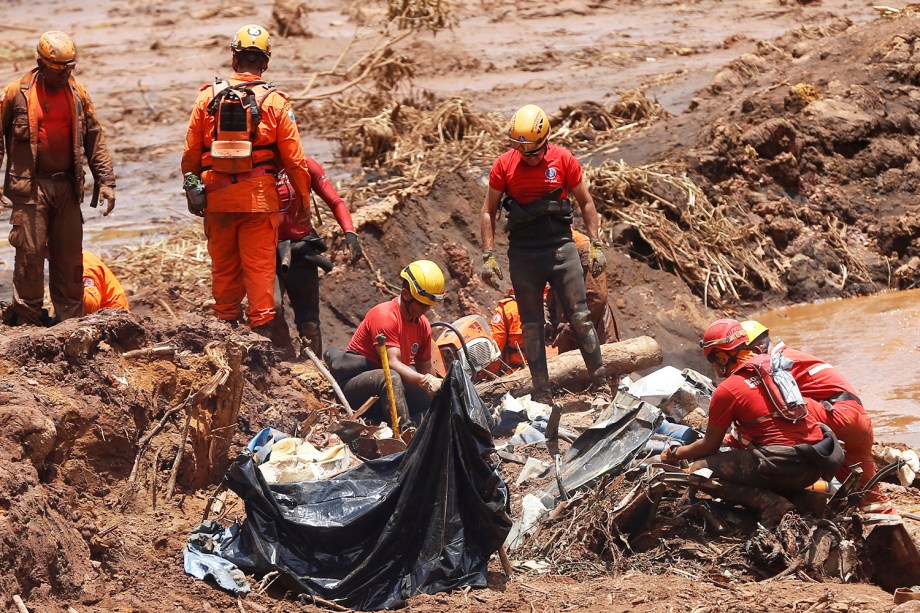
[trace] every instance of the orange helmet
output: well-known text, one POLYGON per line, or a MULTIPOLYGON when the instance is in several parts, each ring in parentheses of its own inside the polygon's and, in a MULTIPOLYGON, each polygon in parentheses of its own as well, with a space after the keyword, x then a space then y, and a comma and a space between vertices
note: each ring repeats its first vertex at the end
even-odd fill
POLYGON ((270 59, 271 54, 271 39, 268 30, 256 24, 247 24, 238 30, 235 34, 231 42, 230 46, 234 53, 249 50, 260 52, 270 59))
POLYGON ((710 325, 706 330, 700 344, 705 356, 712 362, 716 352, 729 352, 740 347, 744 347, 748 341, 747 335, 740 322, 734 319, 719 319, 710 325))
POLYGON ((59 31, 48 31, 41 36, 36 49, 36 57, 53 68, 61 70, 73 67, 76 62, 76 48, 71 38, 63 32, 59 31))
POLYGON ((541 151, 546 144, 550 131, 549 121, 544 111, 536 105, 530 104, 519 109, 513 116, 509 125, 508 136, 511 142, 511 146, 525 155, 535 155, 541 151))

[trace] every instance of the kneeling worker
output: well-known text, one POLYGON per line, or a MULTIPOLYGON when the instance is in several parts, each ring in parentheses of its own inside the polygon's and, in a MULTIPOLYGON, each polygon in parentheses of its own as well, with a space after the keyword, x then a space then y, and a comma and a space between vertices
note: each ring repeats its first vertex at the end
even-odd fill
POLYGON ((402 286, 399 296, 387 302, 379 304, 370 309, 354 334, 345 351, 330 350, 324 356, 332 374, 340 385, 347 400, 355 409, 374 395, 379 398, 368 414, 381 419, 388 415, 388 407, 386 380, 379 353, 376 337, 383 333, 399 422, 403 424, 427 411, 432 397, 443 381, 432 373, 432 351, 431 326, 424 314, 442 300, 445 282, 441 269, 431 260, 418 260, 405 267, 401 272, 402 286))
POLYGON ((121 309, 130 311, 125 292, 121 284, 106 264, 94 254, 86 250, 82 250, 83 264, 83 300, 84 314, 90 314, 100 309, 109 308, 121 309))
POLYGON ((726 486, 718 491, 719 496, 757 510, 764 525, 777 525, 786 512, 794 510, 792 503, 779 494, 805 489, 821 477, 828 479, 842 466, 843 452, 834 434, 819 424, 810 405, 817 402, 805 397, 805 407, 794 415, 787 414, 784 400, 771 395, 770 375, 751 367, 758 358, 747 346, 748 338, 739 321, 721 318, 708 327, 700 344, 708 361, 723 380, 712 395, 705 437, 686 446, 665 449, 662 458, 663 462, 693 461, 691 472, 706 467, 726 486), (719 450, 732 422, 736 426, 742 448, 723 452, 719 450))

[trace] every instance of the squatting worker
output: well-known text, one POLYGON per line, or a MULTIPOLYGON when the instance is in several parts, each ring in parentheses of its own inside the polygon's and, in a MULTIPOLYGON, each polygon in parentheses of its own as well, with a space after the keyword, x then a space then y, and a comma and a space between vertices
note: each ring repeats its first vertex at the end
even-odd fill
POLYGON ((352 337, 345 351, 331 349, 324 357, 350 405, 358 408, 373 395, 379 397, 369 414, 373 417, 389 421, 388 398, 385 378, 376 338, 380 333, 385 336, 385 344, 398 418, 401 424, 407 424, 411 418, 417 420, 429 409, 431 399, 443 381, 432 373, 432 351, 431 326, 425 314, 443 299, 445 281, 441 269, 431 260, 419 260, 411 263, 401 271, 402 286, 399 296, 387 302, 379 304, 370 309, 352 337))
MULTIPOLYGON (((206 190, 206 207, 203 214, 209 254, 212 260, 212 289, 215 316, 230 323, 242 321, 242 299, 248 298, 246 316, 250 327, 262 336, 270 337, 274 308, 274 288, 279 202, 275 181, 275 173, 283 167, 299 195, 308 196, 310 189, 310 176, 288 95, 260 78, 268 66, 271 53, 271 39, 266 28, 252 24, 239 28, 231 41, 233 76, 202 87, 191 114, 181 165, 183 174, 192 173, 201 178, 206 190)), ((310 201, 303 197, 300 201, 306 207, 310 201)))
MULTIPOLYGON (((577 250, 572 237, 573 208, 569 195, 576 197, 591 244, 589 260, 594 275, 606 269, 606 262, 598 236, 598 213, 583 179, 582 168, 572 153, 562 147, 547 143, 550 132, 549 119, 539 106, 526 105, 513 114, 508 133, 511 149, 500 156, 493 165, 489 177, 489 186, 481 212, 481 233, 483 252, 482 278, 496 289, 502 273, 494 254, 495 222, 500 203, 506 213, 509 242, 508 256, 511 280, 521 317, 524 348, 530 370, 534 400, 552 404, 545 347, 543 291, 547 281, 555 291, 570 322, 595 389, 606 395, 610 394, 598 338, 587 307, 584 280, 577 250)), ((554 405, 547 428, 547 438, 556 438, 561 409, 554 405)))
MULTIPOLYGON (((815 411, 815 418, 829 427, 842 443, 845 452, 843 465, 836 476, 841 483, 851 474, 851 467, 859 466, 862 471, 858 482, 864 487, 870 482, 877 472, 872 455, 874 432, 871 419, 851 383, 832 365, 814 356, 788 347, 782 341, 772 342, 767 327, 754 319, 740 322, 747 335, 749 348, 755 353, 772 355, 779 352, 792 362, 791 372, 803 396, 818 402, 808 406, 815 411)), ((860 510, 864 512, 894 514, 898 512, 876 483, 865 495, 860 504, 860 510)))
POLYGON ((83 305, 85 314, 91 314, 101 309, 110 308, 130 311, 129 306, 124 288, 109 267, 97 256, 84 249, 82 253, 83 265, 83 305))
POLYGON ((115 206, 115 176, 102 129, 87 90, 72 76, 78 55, 71 37, 60 31, 48 31, 41 36, 37 46, 37 67, 8 85, 0 94, 0 164, 5 153, 8 159, 3 193, 13 204, 9 242, 15 249, 13 311, 17 322, 40 326, 44 292, 44 260, 48 259, 50 297, 59 321, 83 315, 82 259, 81 252, 83 235, 81 205, 84 193, 84 157, 94 178, 94 194, 90 205, 95 207, 101 198, 106 204, 102 215, 108 215, 115 206))
MULTIPOLYGON (((601 344, 619 342, 619 334, 613 311, 609 301, 606 270, 597 275, 591 274, 590 259, 590 240, 583 233, 573 230, 573 238, 579 255, 586 292, 587 304, 591 319, 601 344)), ((545 298, 548 323, 547 330, 547 339, 561 354, 578 348, 577 339, 554 291, 550 289, 545 298)))
POLYGON ((499 300, 490 320, 490 330, 501 354, 501 359, 489 367, 490 372, 505 374, 524 368, 527 364, 524 348, 523 334, 518 306, 513 289, 510 289, 507 297, 499 300))
MULTIPOLYGON (((707 468, 726 485, 717 495, 759 511, 761 523, 774 526, 795 506, 780 493, 791 493, 809 486, 823 476, 828 478, 838 470, 843 460, 843 452, 832 432, 819 424, 811 410, 803 411, 797 421, 792 421, 779 412, 762 377, 758 378, 747 364, 756 357, 747 346, 747 336, 737 319, 719 319, 708 327, 700 344, 705 355, 719 377, 724 379, 717 387, 711 399, 707 427, 703 438, 686 446, 667 448, 662 455, 663 462, 695 461, 690 470, 707 468), (742 448, 718 452, 732 423, 737 428, 742 448)), ((805 398, 806 405, 816 401, 805 398)))
MULTIPOLYGON (((310 208, 297 201, 301 198, 293 189, 287 176, 282 173, 278 178, 278 189, 281 202, 281 216, 278 241, 291 240, 291 259, 286 271, 282 269, 280 256, 277 271, 282 296, 287 292, 294 314, 295 324, 302 343, 307 346, 317 355, 322 355, 322 339, 320 321, 319 267, 331 264, 328 260, 319 265, 317 256, 327 250, 326 242, 315 230, 308 215, 310 208)), ((306 158, 311 181, 311 189, 328 205, 344 234, 345 247, 349 254, 349 262, 354 265, 363 253, 348 207, 328 178, 322 165, 310 156, 306 158)))

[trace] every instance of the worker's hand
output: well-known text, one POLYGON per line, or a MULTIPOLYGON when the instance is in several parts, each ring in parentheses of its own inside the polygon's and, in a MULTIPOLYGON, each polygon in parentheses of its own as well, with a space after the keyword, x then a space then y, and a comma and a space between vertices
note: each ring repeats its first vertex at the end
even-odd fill
POLYGON ((345 232, 345 242, 346 250, 348 251, 351 264, 355 264, 362 255, 362 249, 357 234, 353 232, 345 232))
POLYGON ((443 379, 429 373, 424 375, 424 376, 419 385, 428 392, 432 396, 439 390, 443 382, 443 379))
POLYGON ((676 465, 680 461, 676 456, 676 451, 680 445, 669 445, 661 452, 661 462, 676 465))
POLYGON ((590 272, 593 277, 596 277, 606 270, 607 264, 606 258, 601 248, 602 246, 600 239, 593 239, 589 249, 589 262, 590 272))
POLYGON ((498 280, 503 280, 503 275, 499 265, 495 258, 493 250, 485 250, 482 255, 483 261, 481 272, 481 277, 487 284, 495 289, 499 288, 498 280))
POLYGON ((113 187, 105 185, 101 185, 99 191, 99 200, 106 202, 106 207, 103 212, 103 216, 106 216, 111 213, 115 206, 115 191, 113 187))
POLYGON ((187 197, 187 208, 190 213, 196 216, 204 218, 204 209, 193 205, 191 200, 187 197))

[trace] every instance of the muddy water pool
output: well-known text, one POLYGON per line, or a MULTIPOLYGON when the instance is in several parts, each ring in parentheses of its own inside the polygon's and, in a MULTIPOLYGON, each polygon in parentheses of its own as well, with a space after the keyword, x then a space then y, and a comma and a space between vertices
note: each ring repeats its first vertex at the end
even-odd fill
POLYGON ((787 307, 756 315, 757 319, 769 327, 772 338, 782 340, 792 347, 816 356, 832 364, 852 382, 872 417, 877 439, 899 441, 920 448, 920 326, 920 289, 787 307))

